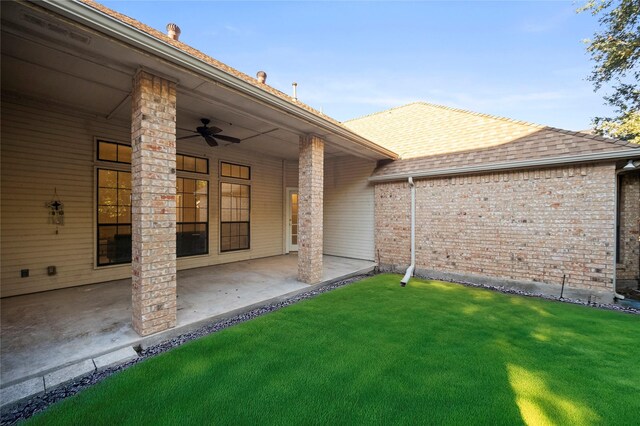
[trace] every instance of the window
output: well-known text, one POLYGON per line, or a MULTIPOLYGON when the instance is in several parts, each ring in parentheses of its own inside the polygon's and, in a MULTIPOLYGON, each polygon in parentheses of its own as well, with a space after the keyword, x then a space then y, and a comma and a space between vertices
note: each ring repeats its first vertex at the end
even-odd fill
POLYGON ((221 174, 221 177, 227 177, 239 179, 249 180, 251 179, 250 172, 250 167, 241 165, 224 162, 221 162, 221 166, 220 170, 221 174))
POLYGON ((131 146, 118 143, 110 142, 99 140, 98 143, 98 160, 130 164, 131 162, 131 155, 132 151, 131 146))
MULTIPOLYGON (((97 212, 98 266, 130 263, 132 250, 131 207, 131 174, 126 165, 113 165, 113 169, 101 168, 97 169, 97 212)), ((179 176, 176 180, 176 253, 178 257, 204 254, 208 254, 208 180, 190 178, 179 176)), ((97 160, 101 161, 126 164, 131 164, 131 147, 124 144, 98 140, 97 160)), ((208 174, 208 159, 178 154, 176 154, 176 170, 183 172, 208 174)))
POLYGON ((185 155, 177 154, 176 157, 176 169, 179 171, 193 172, 196 173, 208 174, 208 159, 204 158, 194 157, 185 155))
POLYGON ((221 252, 250 249, 250 186, 245 184, 241 184, 221 182, 220 198, 221 196, 220 207, 221 211, 220 248, 221 252))
POLYGON ((98 169, 97 223, 98 241, 98 265, 118 264, 131 262, 131 173, 122 171, 98 169))
POLYGON ((177 200, 176 204, 177 210, 177 236, 176 241, 178 257, 204 254, 208 254, 208 181, 177 177, 177 200))

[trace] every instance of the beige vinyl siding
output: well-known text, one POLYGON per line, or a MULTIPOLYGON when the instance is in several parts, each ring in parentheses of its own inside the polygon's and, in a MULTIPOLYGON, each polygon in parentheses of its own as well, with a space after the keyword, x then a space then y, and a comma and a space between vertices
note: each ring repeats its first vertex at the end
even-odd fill
POLYGON ((368 183, 368 179, 376 166, 375 162, 349 156, 325 159, 324 210, 324 254, 370 260, 374 260, 374 187, 368 183))
MULTIPOLYGON (((102 118, 2 99, 2 129, 1 174, 2 182, 1 231, 1 279, 0 296, 4 297, 131 277, 130 264, 102 267, 95 267, 96 226, 95 221, 95 137, 126 143, 130 140, 129 123, 108 121, 102 118), (64 205, 65 225, 59 227, 59 234, 55 235, 55 225, 48 224, 48 211, 45 205, 54 196, 54 188, 64 205), (57 267, 57 275, 48 277, 46 270, 49 265, 57 267), (30 269, 29 278, 20 278, 20 269, 30 269)), ((283 254, 283 171, 282 160, 252 153, 242 149, 209 148, 195 141, 178 147, 178 152, 209 158, 209 183, 209 254, 178 259, 178 269, 183 269, 283 254), (220 159, 251 166, 251 249, 219 254, 219 181, 218 168, 220 159)), ((196 174, 185 174, 184 177, 202 177, 196 174)))
POLYGON ((291 161, 287 160, 285 163, 285 187, 296 188, 298 187, 298 178, 299 170, 297 161, 291 161))
POLYGON ((129 277, 130 267, 94 269, 94 136, 125 142, 129 140, 127 124, 110 122, 103 119, 44 108, 22 105, 2 100, 2 165, 1 284, 0 293, 2 297, 129 277), (44 205, 54 197, 54 189, 64 204, 65 224, 55 233, 56 226, 48 223, 48 210, 44 205), (49 277, 46 271, 47 266, 56 266, 57 274, 49 277), (29 278, 20 278, 20 269, 29 269, 29 278))

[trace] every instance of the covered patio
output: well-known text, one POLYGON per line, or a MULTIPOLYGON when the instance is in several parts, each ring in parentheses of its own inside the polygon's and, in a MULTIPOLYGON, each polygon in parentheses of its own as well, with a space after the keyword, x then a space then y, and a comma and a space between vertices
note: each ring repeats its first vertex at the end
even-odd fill
POLYGON ((146 347, 220 319, 358 274, 370 272, 375 264, 369 261, 332 256, 323 256, 323 281, 312 286, 297 281, 297 255, 291 254, 187 270, 178 272, 177 303, 177 324, 175 328, 147 337, 141 337, 134 331, 131 321, 131 280, 127 279, 1 299, 1 380, 4 388, 25 380, 43 376, 52 371, 127 347, 138 346, 146 347))

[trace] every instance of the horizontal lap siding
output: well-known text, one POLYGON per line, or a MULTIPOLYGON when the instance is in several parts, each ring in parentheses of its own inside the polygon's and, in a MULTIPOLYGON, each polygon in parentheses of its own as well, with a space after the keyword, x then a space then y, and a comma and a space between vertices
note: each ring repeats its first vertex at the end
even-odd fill
MULTIPOLYGON (((3 297, 131 277, 130 264, 95 268, 95 164, 94 137, 126 143, 130 140, 130 126, 124 122, 116 123, 98 118, 24 105, 16 102, 2 101, 2 165, 1 282, 0 295, 3 297), (55 187, 64 206, 65 224, 56 236, 54 225, 49 224, 45 203, 52 199, 55 187), (46 266, 57 266, 57 276, 46 275, 46 266), (30 269, 29 278, 20 278, 20 269, 30 269)), ((184 269, 283 254, 283 169, 282 160, 252 153, 239 147, 227 148, 209 148, 204 143, 190 142, 178 144, 178 153, 209 157, 210 169, 209 183, 210 249, 208 255, 177 259, 178 269, 184 269), (249 165, 252 171, 251 249, 228 253, 219 253, 219 189, 218 164, 219 160, 249 165)), ((199 177, 193 173, 187 177, 199 177)))
POLYGON ((128 127, 101 119, 78 116, 2 101, 2 177, 1 274, 2 280, 1 297, 129 277, 131 268, 112 268, 94 269, 94 205, 94 136, 126 142, 129 138, 128 127), (64 205, 65 225, 59 227, 59 234, 55 234, 56 226, 48 223, 48 210, 44 205, 54 197, 54 188, 64 205), (46 269, 50 265, 57 266, 57 275, 47 276, 46 269), (20 278, 20 269, 30 269, 29 278, 20 278))
POLYGON ((325 159, 324 212, 324 254, 370 260, 374 260, 374 192, 373 185, 369 184, 368 179, 375 167, 375 162, 353 157, 339 157, 325 159))
MULTIPOLYGON (((569 286, 603 290, 611 288, 613 275, 615 177, 613 164, 510 172, 463 177, 424 179, 416 182, 416 256, 418 268, 452 273, 467 274, 523 281, 534 281, 560 284, 565 273, 569 286)), ((380 253, 382 264, 408 266, 410 227, 409 219, 410 193, 407 183, 382 183, 376 185, 376 248, 380 253)))

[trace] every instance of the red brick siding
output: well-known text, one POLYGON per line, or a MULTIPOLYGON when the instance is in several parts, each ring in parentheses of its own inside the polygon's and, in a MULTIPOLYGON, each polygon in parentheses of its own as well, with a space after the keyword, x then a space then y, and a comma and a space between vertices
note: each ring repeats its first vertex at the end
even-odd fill
MULTIPOLYGON (((561 283, 565 273, 569 287, 604 290, 611 288, 613 275, 615 178, 613 165, 591 165, 487 174, 461 177, 416 180, 416 250, 417 268, 449 273, 467 274, 527 282, 561 283)), ((408 265, 410 240, 410 192, 407 183, 377 183, 375 190, 376 250, 382 265, 408 265)))

